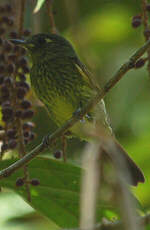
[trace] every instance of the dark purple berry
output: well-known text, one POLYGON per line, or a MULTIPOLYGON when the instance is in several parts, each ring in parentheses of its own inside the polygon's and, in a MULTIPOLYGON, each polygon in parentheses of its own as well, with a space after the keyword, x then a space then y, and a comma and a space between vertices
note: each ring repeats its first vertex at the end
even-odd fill
POLYGON ((146 6, 146 10, 150 12, 150 4, 147 4, 146 6))
POLYGON ((62 157, 62 151, 60 150, 58 150, 53 154, 56 159, 58 159, 62 157))
POLYGON ((145 59, 141 58, 135 63, 135 68, 139 68, 143 67, 145 63, 145 59))
POLYGON ((23 31, 23 35, 26 37, 30 35, 31 33, 32 32, 28 29, 26 29, 23 31))
POLYGON ((7 136, 10 138, 15 138, 16 134, 16 130, 14 129, 9 129, 7 132, 7 136))
POLYGON ((150 37, 150 29, 146 29, 144 32, 144 36, 148 38, 150 37))
POLYGON ((2 96, 6 96, 9 97, 10 93, 8 87, 6 85, 2 85, 1 90, 2 96))
POLYGON ((14 39, 18 38, 18 33, 15 31, 11 31, 9 35, 9 37, 14 39))
POLYGON ((15 116, 15 117, 20 118, 22 117, 22 110, 18 109, 17 111, 16 109, 15 116))
POLYGON ((16 185, 17 187, 22 186, 24 185, 24 181, 23 178, 17 178, 16 183, 16 185))
POLYGON ((22 57, 17 61, 17 65, 21 67, 25 67, 23 66, 27 65, 27 61, 26 58, 22 57))
POLYGON ((8 107, 3 107, 2 110, 3 116, 7 119, 8 117, 8 121, 13 115, 13 110, 10 106, 8 107))
POLYGON ((29 84, 26 82, 20 82, 20 85, 26 89, 28 91, 30 88, 29 84))
POLYGON ((139 15, 137 15, 133 17, 132 20, 132 27, 135 28, 139 27, 141 25, 142 21, 141 16, 139 15))
POLYGON ((2 112, 4 115, 8 115, 12 116, 13 114, 13 110, 10 106, 6 106, 2 108, 2 112))
POLYGON ((19 99, 23 99, 26 94, 26 89, 22 87, 19 87, 17 90, 17 98, 19 99))
POLYGON ((21 105, 21 108, 26 109, 30 108, 31 106, 31 102, 27 100, 23 100, 20 105, 21 105))
POLYGON ((142 19, 142 16, 140 15, 136 15, 134 16, 133 16, 132 20, 138 19, 142 19))
POLYGON ((22 69, 25 74, 29 73, 30 71, 29 67, 27 66, 22 66, 22 69))
POLYGON ((9 19, 8 16, 4 16, 6 15, 2 16, 1 20, 3 21, 1 22, 8 24, 9 23, 9 19))
POLYGON ((30 183, 32 184, 30 185, 36 186, 40 185, 40 181, 38 179, 34 178, 35 179, 32 179, 30 183))
POLYGON ((28 119, 32 118, 34 114, 33 110, 27 109, 29 110, 25 110, 22 114, 22 119, 28 119))
POLYGON ((15 65, 11 63, 7 65, 7 72, 10 74, 14 73, 15 69, 15 65))
POLYGON ((19 76, 20 81, 24 81, 22 82, 26 81, 26 77, 23 73, 19 73, 18 78, 19 76))
POLYGON ((15 149, 17 145, 17 141, 14 139, 10 139, 8 142, 8 148, 11 149, 15 149))
POLYGON ((30 136, 30 132, 26 131, 23 133, 25 138, 28 138, 30 136))
POLYGON ((3 126, 0 125, 0 130, 3 130, 4 129, 3 126))
POLYGON ((17 58, 18 57, 14 54, 11 54, 7 56, 8 61, 13 62, 15 62, 17 58))
POLYGON ((2 102, 1 107, 2 105, 2 108, 6 107, 10 107, 11 105, 10 101, 4 101, 6 102, 2 102))
POLYGON ((6 86, 11 86, 13 83, 13 78, 9 77, 5 77, 4 82, 4 84, 8 85, 6 86))
POLYGON ((20 82, 16 82, 16 87, 22 87, 28 91, 30 88, 29 84, 27 82, 19 81, 20 82))

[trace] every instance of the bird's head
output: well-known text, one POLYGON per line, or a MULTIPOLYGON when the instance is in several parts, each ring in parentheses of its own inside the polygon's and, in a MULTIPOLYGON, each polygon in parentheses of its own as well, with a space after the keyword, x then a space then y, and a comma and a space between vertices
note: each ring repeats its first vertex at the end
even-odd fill
POLYGON ((57 56, 63 55, 68 56, 74 56, 75 54, 75 53, 72 46, 71 45, 66 39, 59 35, 53 34, 48 34, 40 33, 42 34, 37 34, 32 36, 25 40, 17 39, 10 39, 11 42, 17 45, 20 45, 24 47, 28 50, 30 54, 33 59, 38 56, 42 57, 44 54, 44 56, 48 54, 49 56, 53 58, 57 56))

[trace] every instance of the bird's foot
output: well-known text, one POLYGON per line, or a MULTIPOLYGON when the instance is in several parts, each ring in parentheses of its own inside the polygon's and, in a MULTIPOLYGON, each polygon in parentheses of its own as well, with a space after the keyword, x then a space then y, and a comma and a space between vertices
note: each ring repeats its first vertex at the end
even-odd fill
POLYGON ((80 106, 78 109, 77 109, 73 112, 73 116, 79 115, 79 114, 81 110, 80 106))
POLYGON ((48 148, 49 146, 49 135, 47 135, 43 137, 42 143, 44 147, 48 148))
POLYGON ((81 118, 82 121, 82 116, 80 114, 81 110, 80 106, 76 111, 73 112, 73 116, 81 118))

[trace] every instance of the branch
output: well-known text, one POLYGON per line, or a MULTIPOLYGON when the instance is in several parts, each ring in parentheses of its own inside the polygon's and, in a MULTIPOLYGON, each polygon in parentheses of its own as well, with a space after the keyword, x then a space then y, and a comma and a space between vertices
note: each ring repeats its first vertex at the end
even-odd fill
POLYGON ((18 27, 18 32, 21 37, 23 30, 24 17, 25 7, 26 0, 21 0, 20 3, 20 9, 18 17, 18 22, 19 20, 18 27))
MULTIPOLYGON (((20 118, 17 118, 16 121, 16 125, 18 132, 18 151, 20 159, 24 156, 26 155, 25 148, 23 132, 22 126, 22 122, 20 118)), ((20 38, 23 34, 24 19, 25 11, 26 0, 20 0, 19 4, 18 21, 18 32, 20 38)), ((30 186, 28 182, 29 180, 29 174, 28 170, 27 165, 24 165, 23 170, 24 174, 24 178, 25 186, 27 194, 27 199, 29 202, 31 201, 30 186)), ((16 101, 16 98, 15 99, 16 101)))
POLYGON ((13 164, 11 165, 7 168, 0 171, 0 179, 8 176, 15 171, 25 165, 38 155, 44 150, 51 146, 51 145, 57 138, 61 136, 78 121, 83 118, 85 114, 87 114, 90 110, 94 108, 99 101, 110 91, 110 89, 114 87, 117 83, 125 74, 127 72, 133 67, 135 63, 147 50, 150 46, 150 40, 149 40, 133 54, 126 63, 121 66, 120 68, 114 75, 104 86, 96 96, 81 110, 74 115, 73 114, 72 118, 67 121, 63 126, 58 129, 53 133, 47 137, 47 145, 43 142, 32 150, 31 152, 27 154, 21 159, 20 159, 13 164))
MULTIPOLYGON (((142 11, 143 21, 144 29, 145 31, 148 27, 148 14, 146 8, 147 4, 147 0, 142 0, 141 9, 142 7, 142 11)), ((145 39, 148 40, 148 38, 145 34, 145 39)))
POLYGON ((51 28, 51 33, 55 33, 53 34, 57 33, 57 31, 54 18, 52 4, 53 4, 53 0, 46 0, 46 2, 47 10, 50 22, 51 28))
MULTIPOLYGON (((148 13, 146 8, 148 3, 147 0, 142 0, 141 2, 142 16, 144 28, 144 32, 143 32, 145 39, 145 41, 149 40, 150 36, 149 31, 149 20, 148 13)), ((148 62, 147 69, 150 77, 150 49, 149 50, 148 48, 147 53, 148 62)))

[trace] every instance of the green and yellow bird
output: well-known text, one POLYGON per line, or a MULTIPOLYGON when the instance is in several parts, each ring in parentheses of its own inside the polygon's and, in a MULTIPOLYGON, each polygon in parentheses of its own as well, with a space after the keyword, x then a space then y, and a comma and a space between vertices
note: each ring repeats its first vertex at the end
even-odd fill
MULTIPOLYGON (((32 61, 32 67, 30 75, 31 80, 31 84, 38 98, 43 102, 50 114, 51 118, 59 128, 66 121, 71 118, 73 113, 84 106, 97 92, 98 88, 93 81, 91 76, 85 65, 81 62, 72 46, 66 39, 59 35, 53 34, 38 34, 34 35, 26 40, 12 40, 13 43, 22 45, 27 48, 30 54, 32 61)), ((144 178, 143 174, 139 168, 128 155, 122 147, 118 143, 114 137, 112 130, 108 121, 107 120, 107 115, 105 109, 104 101, 102 99, 96 108, 102 126, 110 136, 112 136, 116 146, 117 150, 117 154, 121 154, 125 161, 131 175, 132 181, 132 185, 136 185, 140 182, 144 182, 144 178)), ((78 137, 84 139, 82 132, 79 131, 83 125, 85 123, 80 121, 72 127, 71 132, 78 137)), ((94 121, 94 113, 91 112, 85 116, 85 122, 90 122, 94 121)))

